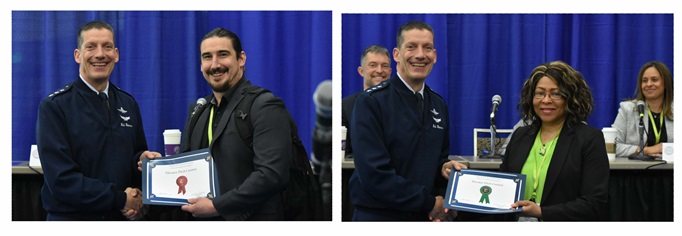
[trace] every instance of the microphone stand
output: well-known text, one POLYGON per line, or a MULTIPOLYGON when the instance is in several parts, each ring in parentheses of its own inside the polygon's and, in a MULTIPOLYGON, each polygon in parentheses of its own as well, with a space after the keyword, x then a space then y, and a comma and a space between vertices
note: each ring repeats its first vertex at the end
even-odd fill
POLYGON ((645 146, 645 142, 643 138, 644 134, 644 127, 643 116, 640 116, 639 127, 639 146, 640 150, 636 155, 628 157, 631 159, 646 161, 656 161, 655 157, 643 154, 643 150, 645 146))
MULTIPOLYGON (((322 203, 323 207, 321 220, 332 220, 332 201, 331 203, 332 195, 332 135, 331 126, 319 126, 319 122, 315 127, 313 135, 313 148, 312 159, 314 166, 314 171, 317 171, 319 184, 321 189, 322 203)), ((318 115, 318 120, 321 119, 318 115)))
POLYGON ((500 154, 496 154, 495 139, 497 135, 495 123, 494 118, 494 113, 491 113, 491 121, 490 132, 491 136, 490 141, 490 150, 489 155, 483 156, 485 158, 496 159, 500 159, 504 157, 500 154))

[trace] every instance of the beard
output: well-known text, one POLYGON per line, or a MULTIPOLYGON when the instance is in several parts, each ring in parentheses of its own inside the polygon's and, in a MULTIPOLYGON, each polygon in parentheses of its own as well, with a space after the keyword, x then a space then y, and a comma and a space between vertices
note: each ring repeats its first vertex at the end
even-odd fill
POLYGON ((228 91, 230 87, 229 84, 230 79, 229 78, 224 81, 225 82, 220 83, 220 82, 216 83, 209 79, 210 75, 210 74, 219 73, 223 73, 224 75, 228 73, 228 69, 221 67, 215 69, 211 71, 207 74, 205 74, 207 80, 212 90, 216 92, 220 92, 223 93, 228 91))
POLYGON ((230 87, 229 84, 229 80, 224 81, 226 82, 220 83, 214 83, 210 82, 209 84, 212 90, 216 92, 220 92, 223 93, 228 91, 230 87))

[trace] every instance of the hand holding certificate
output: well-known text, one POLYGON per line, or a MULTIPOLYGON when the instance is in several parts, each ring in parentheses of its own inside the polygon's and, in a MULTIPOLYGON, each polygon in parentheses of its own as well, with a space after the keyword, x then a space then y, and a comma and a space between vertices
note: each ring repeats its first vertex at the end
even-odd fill
POLYGON ((187 199, 201 197, 214 198, 218 196, 219 192, 214 161, 208 149, 201 149, 190 152, 154 159, 143 159, 142 164, 143 192, 143 203, 155 205, 183 205, 188 204, 187 199))
POLYGON ((457 210, 490 214, 496 214, 520 212, 522 207, 514 208, 510 208, 512 204, 523 198, 525 188, 526 176, 522 174, 517 174, 497 172, 464 169, 460 171, 451 171, 445 199, 444 207, 457 210))

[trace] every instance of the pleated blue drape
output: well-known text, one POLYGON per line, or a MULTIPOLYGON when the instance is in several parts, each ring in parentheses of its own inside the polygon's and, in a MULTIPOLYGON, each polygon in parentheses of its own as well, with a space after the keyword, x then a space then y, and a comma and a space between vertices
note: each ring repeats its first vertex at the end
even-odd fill
POLYGON ((371 44, 379 44, 388 48, 390 53, 396 45, 396 34, 399 27, 410 20, 419 20, 430 24, 435 32, 435 45, 437 52, 437 61, 426 83, 445 98, 450 110, 450 134, 451 154, 473 155, 473 128, 488 128, 492 97, 498 93, 502 98, 496 121, 497 129, 510 129, 521 118, 516 108, 520 98, 521 87, 533 68, 545 62, 557 60, 565 61, 583 74, 592 90, 595 101, 595 109, 588 120, 589 125, 600 128, 611 126, 617 114, 619 102, 634 95, 638 71, 645 62, 653 60, 662 61, 673 71, 673 14, 667 14, 349 14, 342 14, 342 93, 344 97, 362 89, 362 79, 357 72, 362 51, 371 44))
POLYGON ((12 11, 12 161, 26 161, 29 157, 30 145, 36 143, 35 130, 38 105, 41 99, 72 81, 78 78, 78 65, 73 58, 78 28, 90 20, 101 20, 110 23, 115 31, 116 44, 120 52, 120 58, 110 78, 111 82, 133 95, 139 104, 149 148, 163 153, 163 129, 183 129, 188 104, 212 92, 200 72, 199 48, 202 37, 217 26, 233 30, 240 38, 247 56, 246 76, 252 83, 269 89, 277 96, 283 98, 289 111, 298 125, 300 136, 308 152, 312 152, 312 134, 315 124, 315 106, 312 100, 313 92, 321 81, 331 79, 332 73, 331 39, 332 35, 332 11, 12 11))

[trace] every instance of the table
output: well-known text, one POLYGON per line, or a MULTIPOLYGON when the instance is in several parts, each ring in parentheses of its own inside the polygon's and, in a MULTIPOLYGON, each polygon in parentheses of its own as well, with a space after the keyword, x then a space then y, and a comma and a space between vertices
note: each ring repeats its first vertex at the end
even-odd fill
MULTIPOLYGON (((609 161, 611 170, 639 170, 652 169, 661 170, 659 169, 668 170, 672 170, 675 163, 664 163, 660 161, 649 161, 631 160, 623 157, 619 157, 609 161)), ((455 160, 466 165, 470 168, 475 169, 480 169, 495 170, 499 169, 499 165, 501 164, 501 159, 493 159, 476 156, 449 155, 449 160, 455 160)), ((345 158, 342 161, 342 169, 353 169, 355 168, 353 160, 345 158)))
MULTIPOLYGON (((610 161, 609 198, 609 221, 673 221, 673 176, 674 162, 666 163, 659 161, 649 161, 631 160, 624 157, 618 157, 610 161)), ((342 164, 342 221, 351 221, 353 207, 348 198, 348 181, 355 167, 352 159, 343 159, 342 164)), ((492 159, 475 156, 450 155, 449 159, 458 161, 472 169, 477 169, 497 171, 502 159, 492 159)))
MULTIPOLYGON (((631 160, 625 157, 618 157, 612 160, 609 160, 610 168, 612 170, 672 170, 675 163, 668 163, 660 161, 651 161, 631 160)), ((476 156, 472 156, 450 155, 448 159, 457 161, 468 166, 470 168, 475 169, 498 170, 501 163, 501 159, 493 159, 476 156)))
POLYGON ((42 206, 42 201, 40 192, 44 181, 42 173, 42 168, 39 167, 35 168, 29 167, 27 160, 26 162, 12 162, 12 221, 19 221, 38 220, 42 221, 46 219, 47 214, 42 206))

